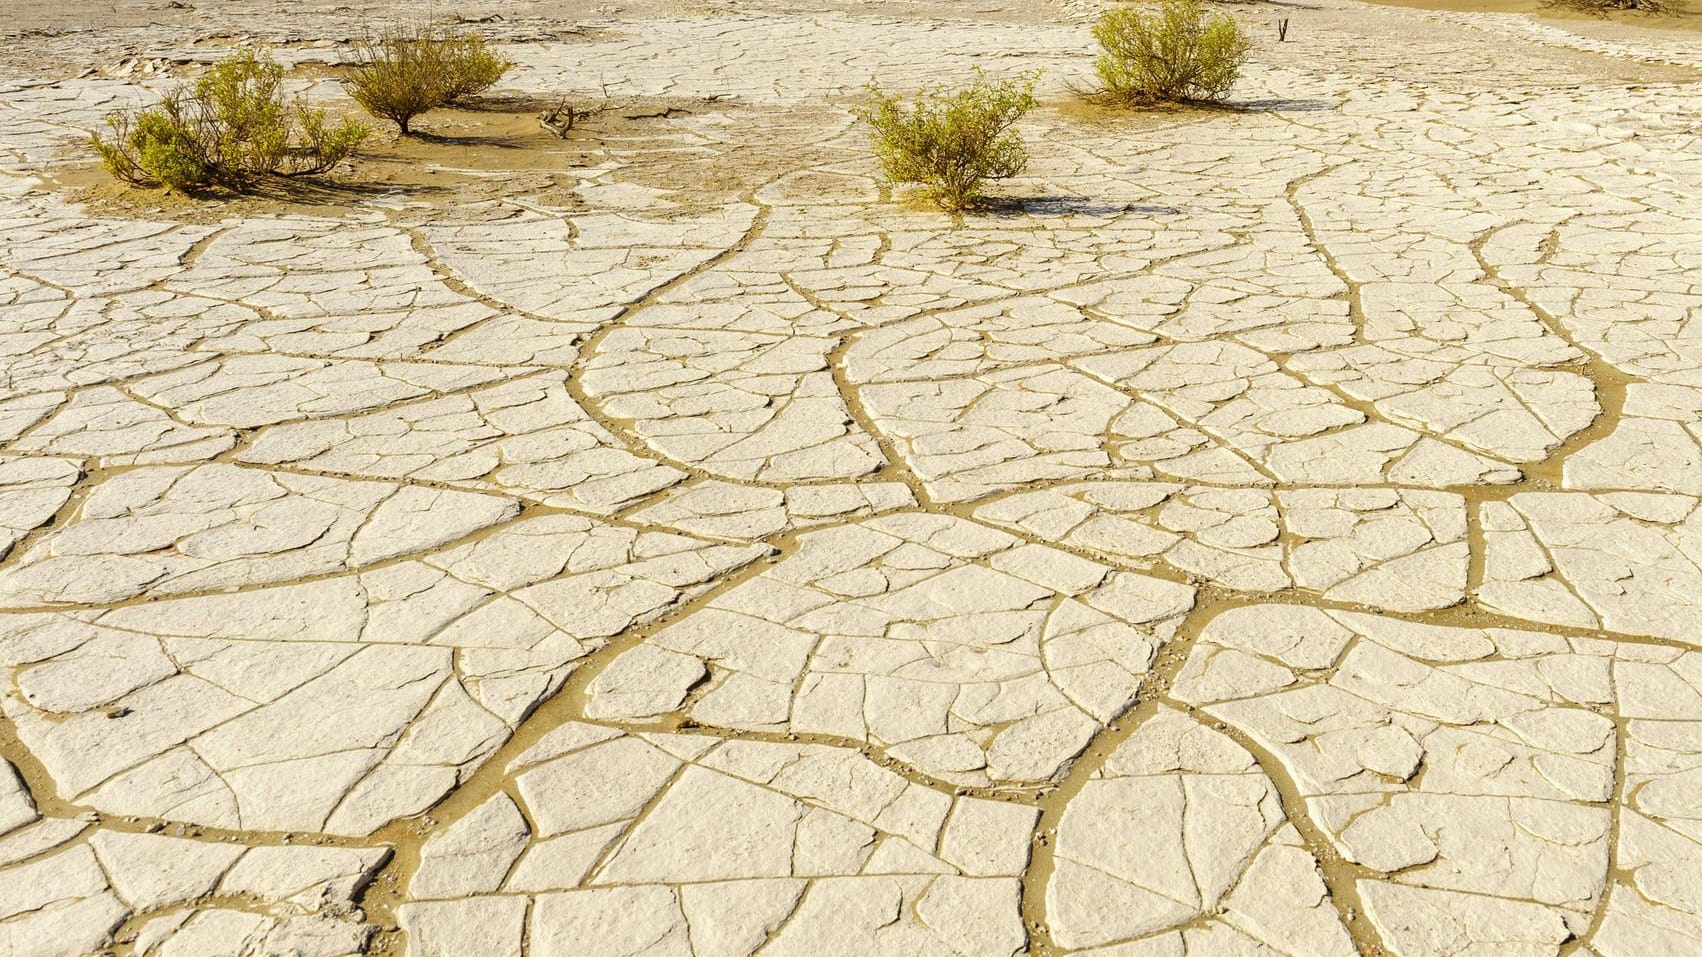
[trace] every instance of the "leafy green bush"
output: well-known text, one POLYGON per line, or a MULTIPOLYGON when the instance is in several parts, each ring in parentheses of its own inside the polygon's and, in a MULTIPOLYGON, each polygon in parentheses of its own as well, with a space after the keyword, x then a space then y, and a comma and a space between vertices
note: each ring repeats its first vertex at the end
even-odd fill
POLYGON ((1037 104, 1032 92, 1039 74, 1028 73, 1011 80, 993 81, 977 68, 970 86, 955 91, 943 85, 921 91, 911 103, 870 84, 867 101, 856 113, 871 129, 871 143, 885 175, 894 184, 919 184, 928 198, 944 209, 955 211, 969 208, 980 196, 985 180, 1016 176, 1027 166, 1027 151, 1022 137, 1010 128, 1037 104))
POLYGON ((475 33, 441 34, 430 26, 388 28, 376 38, 369 38, 355 44, 358 69, 344 84, 352 97, 372 115, 394 121, 404 135, 410 134, 413 117, 482 92, 498 81, 514 64, 488 51, 483 37, 475 33))
POLYGON ((109 137, 93 134, 92 143, 107 169, 121 179, 140 186, 164 186, 186 192, 213 188, 245 193, 269 176, 293 177, 323 173, 352 153, 369 132, 365 125, 349 118, 330 126, 322 110, 311 109, 282 93, 283 68, 267 54, 244 50, 219 61, 191 85, 168 94, 156 107, 107 115, 109 137))
POLYGON ((1165 0, 1155 13, 1129 7, 1108 10, 1092 30, 1103 52, 1094 63, 1100 96, 1125 104, 1153 102, 1221 102, 1236 81, 1248 54, 1249 41, 1230 16, 1207 16, 1199 0, 1165 0))
POLYGON ((444 38, 440 50, 444 59, 444 103, 452 104, 483 92, 500 80, 515 64, 489 51, 482 36, 476 33, 466 33, 444 38))

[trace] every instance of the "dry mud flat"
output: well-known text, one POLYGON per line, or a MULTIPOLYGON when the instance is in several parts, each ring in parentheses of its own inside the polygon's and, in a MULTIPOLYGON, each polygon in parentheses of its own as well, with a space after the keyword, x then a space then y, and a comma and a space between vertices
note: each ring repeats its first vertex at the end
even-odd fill
POLYGON ((300 62, 308 95, 339 103, 322 67, 350 10, 166 9, 104 31, 24 30, 5 62, 125 53, 128 76, 15 74, 0 90, 0 668, 0 956, 546 957, 1093 954, 1102 957, 1637 957, 1702 953, 1702 465, 1702 40, 1504 17, 1329 3, 1237 9, 1263 39, 1234 110, 1122 118, 1084 113, 1062 91, 1083 69, 1088 5, 930 6, 634 8, 551 22, 512 10, 486 27, 520 65, 501 90, 518 103, 570 94, 621 101, 582 138, 515 147, 513 117, 437 116, 433 152, 379 155, 366 175, 309 196, 228 205, 114 196, 66 165, 107 108, 142 101, 176 62, 214 57, 243 33, 300 62), (975 66, 1047 69, 1050 101, 1026 126, 1037 159, 991 212, 960 223, 889 202, 845 107, 871 74, 897 89, 975 66), (1275 12, 1294 20, 1288 44, 1269 42, 1275 12))

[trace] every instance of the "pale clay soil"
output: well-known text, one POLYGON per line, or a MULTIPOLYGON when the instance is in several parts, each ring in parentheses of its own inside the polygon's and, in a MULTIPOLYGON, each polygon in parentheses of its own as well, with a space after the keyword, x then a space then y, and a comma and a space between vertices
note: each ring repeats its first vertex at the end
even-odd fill
POLYGON ((1702 594, 1702 35, 1694 29, 1318 1, 1230 7, 1259 41, 1230 109, 1122 115, 1081 105, 1067 91, 1087 73, 1091 0, 493 4, 464 8, 518 65, 484 107, 429 116, 420 144, 378 135, 356 168, 315 189, 228 203, 118 190, 89 165, 81 140, 109 109, 143 102, 238 44, 269 42, 306 96, 338 111, 340 40, 416 6, 195 2, 190 7, 38 3, 7 10, 0 99, 0 957, 1012 957, 1637 957, 1702 955, 1702 594), (1023 124, 1035 161, 961 223, 906 202, 881 183, 848 109, 873 75, 895 90, 963 76, 977 63, 997 75, 1044 67, 1044 105, 1023 124), (564 97, 598 112, 565 142, 539 130, 533 112, 564 97))

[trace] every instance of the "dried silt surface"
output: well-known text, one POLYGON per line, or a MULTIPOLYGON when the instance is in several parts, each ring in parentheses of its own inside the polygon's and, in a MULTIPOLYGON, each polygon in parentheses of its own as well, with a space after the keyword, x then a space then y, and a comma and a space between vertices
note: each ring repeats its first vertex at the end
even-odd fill
POLYGON ((1071 95, 1090 69, 1092 2, 486 6, 462 11, 515 66, 482 103, 427 114, 407 141, 385 129, 319 184, 237 198, 115 188, 93 164, 85 140, 110 110, 144 104, 234 48, 265 43, 306 101, 341 116, 340 42, 369 23, 352 11, 266 4, 25 14, 0 64, 0 954, 9 957, 748 957, 752 955, 1616 957, 1702 953, 1702 351, 1702 38, 1606 22, 1356 5, 1232 6, 1255 44, 1226 108, 1116 113, 1071 95), (852 111, 870 78, 895 91, 970 75, 1046 70, 1021 130, 1032 161, 965 216, 926 210, 883 182, 852 111))

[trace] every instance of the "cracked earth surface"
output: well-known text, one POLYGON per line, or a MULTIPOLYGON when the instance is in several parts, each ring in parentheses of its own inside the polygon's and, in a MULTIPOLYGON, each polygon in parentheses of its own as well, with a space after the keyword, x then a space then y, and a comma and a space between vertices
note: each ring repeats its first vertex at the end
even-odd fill
MULTIPOLYGON (((570 89, 699 106, 632 114, 650 125, 597 143, 552 184, 484 169, 447 200, 402 188, 308 208, 83 205, 50 179, 105 111, 157 95, 178 66, 260 38, 293 63, 333 61, 351 13, 234 6, 194 21, 14 36, 69 59, 128 50, 125 69, 0 84, 0 948, 4 957, 738 957, 794 955, 1197 957, 1618 957, 1702 954, 1702 91, 1702 41, 1498 16, 1325 3, 1294 10, 1291 42, 1272 43, 1263 7, 1233 8, 1260 40, 1233 110, 1113 117, 1071 106, 1094 4, 650 7, 507 15, 486 28, 518 64, 500 91, 546 97, 570 89), (999 73, 1044 66, 1046 105, 1025 123, 1035 160, 986 213, 960 222, 891 201, 848 112, 863 81, 910 87, 979 65, 999 73)), ((301 88, 337 107, 335 84, 309 70, 301 88)))

